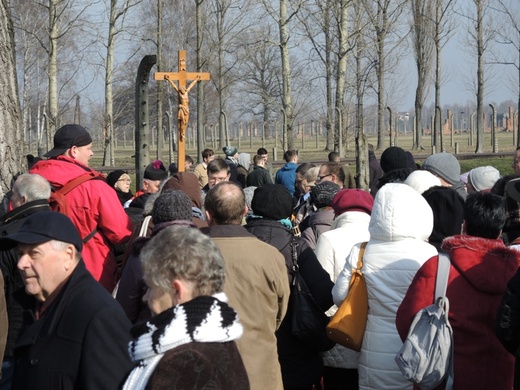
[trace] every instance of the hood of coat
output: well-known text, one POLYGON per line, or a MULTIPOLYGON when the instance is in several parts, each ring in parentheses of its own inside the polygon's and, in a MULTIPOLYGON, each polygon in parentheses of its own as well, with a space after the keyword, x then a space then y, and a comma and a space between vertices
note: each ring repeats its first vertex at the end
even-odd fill
POLYGON ((427 242, 430 235, 433 229, 433 214, 432 210, 424 198, 416 191, 408 185, 401 183, 387 183, 377 193, 374 201, 369 228, 371 238, 383 241, 398 241, 406 239, 416 239, 427 242))
POLYGON ((47 179, 53 188, 58 189, 62 187, 68 182, 83 174, 94 172, 101 177, 105 177, 103 175, 71 158, 64 156, 59 156, 57 157, 39 161, 31 168, 30 173, 33 174, 39 174, 47 179))
POLYGON ((297 164, 293 162, 288 162, 290 163, 287 163, 279 169, 282 171, 296 171, 296 170, 298 166, 297 164))
POLYGON ((483 292, 494 294, 504 294, 508 282, 516 272, 520 263, 520 252, 509 248, 499 239, 488 239, 465 235, 457 235, 445 239, 442 244, 442 249, 450 254, 451 263, 468 282, 476 289, 483 292))
POLYGON ((201 193, 199 184, 198 179, 194 173, 188 172, 178 172, 171 177, 164 185, 162 190, 163 192, 168 189, 179 190, 185 193, 190 199, 195 207, 202 209, 202 204, 201 193))
POLYGON ((238 157, 238 164, 245 168, 247 170, 248 170, 251 163, 251 159, 250 154, 245 152, 241 152, 238 157))

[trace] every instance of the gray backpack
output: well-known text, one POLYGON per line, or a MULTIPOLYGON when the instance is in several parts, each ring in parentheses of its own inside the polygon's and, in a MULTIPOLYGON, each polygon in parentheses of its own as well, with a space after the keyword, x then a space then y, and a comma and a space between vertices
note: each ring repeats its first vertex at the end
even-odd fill
POLYGON ((436 388, 446 379, 446 390, 452 389, 454 377, 453 368, 453 332, 448 319, 449 303, 446 292, 450 266, 449 256, 440 252, 439 257, 435 293, 435 303, 419 311, 414 318, 407 337, 402 347, 394 359, 406 379, 416 384, 419 388, 427 390, 436 388))

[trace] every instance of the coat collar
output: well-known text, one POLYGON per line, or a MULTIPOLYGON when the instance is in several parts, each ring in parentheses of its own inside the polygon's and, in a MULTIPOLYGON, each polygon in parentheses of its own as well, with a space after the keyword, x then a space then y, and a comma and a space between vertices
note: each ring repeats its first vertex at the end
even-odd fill
POLYGON ((37 212, 42 211, 49 211, 50 209, 49 204, 47 199, 42 199, 29 202, 25 204, 10 211, 0 218, 0 225, 8 224, 9 223, 20 219, 37 212))

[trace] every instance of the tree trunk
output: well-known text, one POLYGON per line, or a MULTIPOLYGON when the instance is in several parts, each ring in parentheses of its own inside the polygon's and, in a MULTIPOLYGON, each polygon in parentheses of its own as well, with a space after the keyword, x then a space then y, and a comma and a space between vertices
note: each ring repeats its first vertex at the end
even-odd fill
MULTIPOLYGON (((0 123, 2 123, 2 130, 0 133, 0 165, 2 168, 0 171, 0 198, 3 198, 6 193, 11 189, 13 176, 22 171, 24 161, 23 157, 24 153, 24 135, 22 130, 21 117, 18 95, 18 88, 16 76, 14 44, 14 35, 11 17, 9 9, 8 0, 2 0, 0 6, 0 46, 3 48, 0 51, 0 62, 2 66, 2 72, 0 72, 0 84, 4 90, 0 97, 1 101, 0 108, 0 123)), ((1 214, 7 210, 2 207, 1 214)))
MULTIPOLYGON (((336 87, 335 110, 336 115, 344 112, 344 104, 346 83, 347 65, 347 56, 348 40, 349 36, 348 31, 348 8, 349 0, 341 0, 340 5, 341 9, 338 33, 339 31, 339 38, 338 59, 336 77, 336 87)), ((345 137, 342 137, 342 132, 343 130, 340 126, 339 118, 336 118, 335 123, 336 130, 335 130, 340 142, 346 143, 345 137)), ((344 122, 341 127, 345 127, 344 122)))
POLYGON ((285 128, 287 144, 287 149, 293 149, 293 129, 292 127, 294 118, 292 104, 291 79, 291 72, 289 52, 288 42, 289 38, 287 12, 287 0, 280 0, 280 16, 279 23, 280 45, 281 55, 283 90, 282 95, 283 107, 285 112, 286 118, 285 128))
POLYGON ((58 7, 61 0, 50 0, 49 7, 49 39, 48 54, 49 58, 48 71, 48 92, 49 98, 47 120, 47 131, 48 143, 52 148, 53 142, 53 136, 57 130, 58 114, 58 88, 57 84, 58 72, 57 66, 58 44, 59 29, 58 22, 58 7))
MULTIPOLYGON (((162 160, 162 152, 164 145, 163 113, 163 83, 157 83, 157 151, 156 155, 158 160, 162 160)), ((162 19, 163 15, 162 4, 162 0, 157 0, 157 71, 161 72, 163 68, 162 59, 163 50, 162 39, 162 19)))
MULTIPOLYGON (((199 82, 197 84, 197 158, 200 163, 203 161, 201 155, 202 151, 205 147, 204 118, 203 114, 204 102, 204 94, 203 83, 199 82)), ((201 7, 203 0, 196 0, 196 19, 197 41, 196 55, 197 67, 197 72, 202 72, 202 52, 203 34, 202 11, 201 7)))
POLYGON ((476 141, 476 153, 483 153, 484 129, 484 111, 483 107, 484 89, 484 64, 483 57, 484 53, 483 30, 483 5, 482 0, 475 0, 475 2, 477 13, 476 29, 477 61, 477 117, 476 124, 477 122, 476 141))

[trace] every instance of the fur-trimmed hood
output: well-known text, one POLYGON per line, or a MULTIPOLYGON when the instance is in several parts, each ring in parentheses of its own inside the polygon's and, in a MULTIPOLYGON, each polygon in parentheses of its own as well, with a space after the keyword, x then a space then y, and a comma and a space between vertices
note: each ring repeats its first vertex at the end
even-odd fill
POLYGON ((483 292, 493 294, 500 294, 504 293, 507 283, 518 267, 520 252, 505 246, 503 242, 499 239, 488 239, 466 235, 456 235, 445 239, 442 244, 442 250, 448 252, 450 256, 452 264, 467 281, 476 289, 483 292), (493 278, 488 277, 492 274, 493 278))

